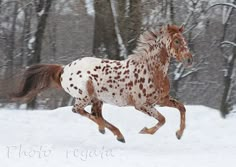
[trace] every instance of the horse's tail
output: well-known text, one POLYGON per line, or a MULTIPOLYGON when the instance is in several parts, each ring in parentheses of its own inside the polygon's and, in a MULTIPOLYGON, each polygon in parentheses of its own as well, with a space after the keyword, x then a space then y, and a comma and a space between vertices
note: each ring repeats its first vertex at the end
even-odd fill
POLYGON ((13 93, 10 95, 13 100, 22 99, 28 101, 32 99, 40 92, 48 88, 53 88, 51 87, 57 88, 61 88, 60 76, 61 76, 63 69, 64 68, 60 65, 52 64, 40 64, 36 65, 32 65, 24 72, 22 80, 20 82, 19 88, 17 92, 13 93))

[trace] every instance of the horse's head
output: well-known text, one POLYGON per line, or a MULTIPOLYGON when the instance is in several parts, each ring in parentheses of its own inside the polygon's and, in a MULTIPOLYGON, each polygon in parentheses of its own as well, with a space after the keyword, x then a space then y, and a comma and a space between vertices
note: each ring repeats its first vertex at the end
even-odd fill
POLYGON ((189 50, 187 43, 183 35, 182 34, 183 30, 184 30, 183 26, 179 27, 174 25, 167 25, 166 30, 166 31, 168 35, 168 39, 167 46, 168 54, 170 54, 173 58, 177 59, 177 61, 181 62, 185 65, 187 66, 191 66, 192 62, 192 55, 189 50))

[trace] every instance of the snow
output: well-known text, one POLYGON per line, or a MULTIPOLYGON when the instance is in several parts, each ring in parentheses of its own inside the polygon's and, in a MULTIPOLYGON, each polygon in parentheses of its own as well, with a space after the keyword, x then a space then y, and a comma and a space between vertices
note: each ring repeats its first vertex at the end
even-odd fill
POLYGON ((92 16, 94 16, 95 12, 94 7, 94 0, 85 0, 87 13, 92 16))
MULTIPOLYGON (((175 166, 204 167, 220 167, 225 166, 230 167, 235 166, 236 158, 236 112, 229 115, 227 119, 222 119, 218 111, 213 109, 202 106, 187 106, 187 128, 181 140, 176 140, 175 133, 179 126, 179 113, 176 109, 168 108, 157 108, 166 118, 166 124, 153 135, 145 135, 137 133, 145 126, 150 126, 156 123, 154 119, 141 113, 130 107, 125 107, 121 108, 114 106, 105 104, 103 108, 104 117, 119 128, 125 137, 127 143, 118 142, 111 132, 107 130, 105 135, 99 133, 95 124, 86 118, 80 116, 71 112, 71 107, 65 107, 50 111, 42 110, 30 111, 20 110, 0 109, 0 156, 1 166, 10 167, 16 166, 19 167, 43 167, 50 167, 54 166, 61 167, 71 167, 76 166, 83 167, 98 166, 129 167, 134 166, 141 167, 145 166, 152 167, 171 167, 175 166)), ((90 110, 89 106, 86 110, 90 110)))
POLYGON ((230 7, 229 9, 225 6, 224 5, 222 12, 222 24, 226 24, 228 21, 230 17, 230 15, 232 11, 233 7, 230 7))
POLYGON ((40 12, 37 13, 39 18, 40 17, 45 13, 44 7, 40 12))
POLYGON ((220 43, 222 44, 220 45, 224 45, 229 44, 235 47, 236 47, 236 43, 229 41, 224 41, 220 43))
POLYGON ((34 36, 32 36, 29 41, 28 44, 28 48, 32 50, 33 49, 33 45, 36 39, 36 37, 34 36))
MULTIPOLYGON (((236 8, 236 4, 235 6, 233 3, 216 3, 212 4, 207 10, 206 8, 206 12, 210 10, 210 9, 215 7, 218 6, 226 6, 234 8, 236 8)), ((227 16, 226 15, 226 17, 227 17, 227 16)))

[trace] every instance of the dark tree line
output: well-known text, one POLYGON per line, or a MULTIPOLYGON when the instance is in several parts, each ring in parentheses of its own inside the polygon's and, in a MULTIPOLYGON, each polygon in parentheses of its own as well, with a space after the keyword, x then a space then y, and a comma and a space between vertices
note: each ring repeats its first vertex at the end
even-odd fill
MULTIPOLYGON (((0 93, 1 104, 5 105, 7 101, 6 94, 14 86, 14 82, 8 82, 14 77, 25 67, 33 64, 42 63, 59 63, 66 64, 79 57, 92 56, 121 60, 126 58, 136 46, 139 34, 150 28, 157 28, 168 23, 186 26, 184 34, 194 55, 194 63, 191 69, 185 69, 181 63, 173 62, 169 74, 172 79, 172 86, 171 93, 176 97, 190 104, 201 104, 220 109, 223 117, 225 117, 233 107, 236 102, 235 97, 236 91, 234 75, 235 71, 236 34, 235 30, 236 24, 235 0, 228 0, 227 3, 219 3, 222 1, 188 0, 159 0, 155 1, 143 0, 96 0, 92 1, 78 0, 63 0, 59 1, 47 0, 18 0, 14 1, 6 0, 0 0, 0 48, 1 86, 0 93), (90 7, 94 10, 93 14, 89 14, 90 7)), ((28 108, 36 108, 41 105, 51 108, 70 104, 72 99, 64 93, 51 91, 47 94, 41 94, 39 97, 28 104, 28 108)))

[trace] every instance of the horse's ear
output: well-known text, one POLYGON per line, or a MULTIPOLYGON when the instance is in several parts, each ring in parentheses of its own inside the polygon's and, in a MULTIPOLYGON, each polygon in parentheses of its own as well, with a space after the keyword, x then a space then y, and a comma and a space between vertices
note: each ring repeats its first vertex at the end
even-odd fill
POLYGON ((184 30, 184 24, 183 24, 179 27, 179 31, 182 33, 184 30))

